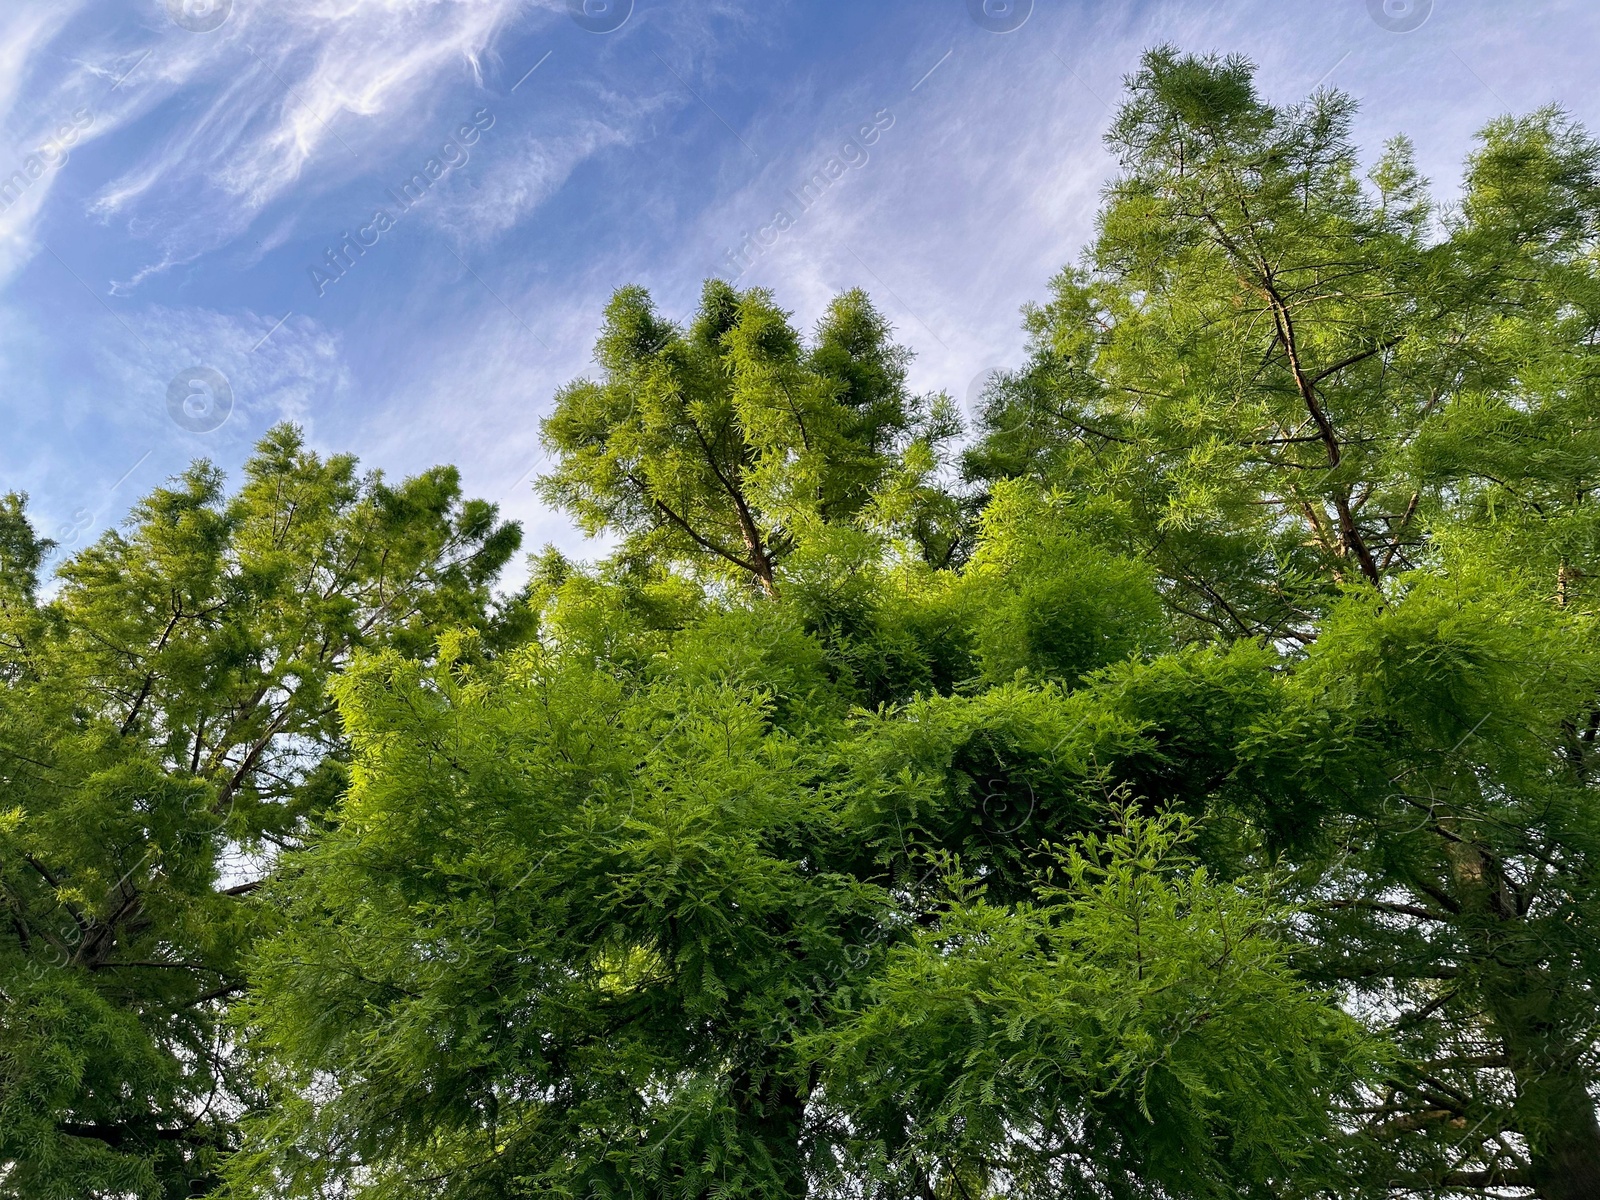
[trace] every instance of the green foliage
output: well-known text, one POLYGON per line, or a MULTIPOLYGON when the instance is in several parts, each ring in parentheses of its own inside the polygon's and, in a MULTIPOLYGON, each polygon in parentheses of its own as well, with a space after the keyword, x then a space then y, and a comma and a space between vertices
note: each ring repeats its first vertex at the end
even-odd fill
MULTIPOLYGON (((800 544, 776 578, 781 602, 713 589, 668 622, 639 621, 640 570, 546 568, 539 642, 497 661, 481 662, 470 638, 451 637, 433 667, 392 652, 357 663, 337 687, 356 756, 352 788, 328 834, 288 860, 276 888, 286 916, 256 957, 255 989, 239 1013, 273 1104, 230 1171, 238 1195, 316 1195, 356 1184, 365 1196, 452 1195, 832 1195, 871 1185, 904 1195, 957 1177, 1007 1179, 1021 1196, 1162 1172, 1207 1191, 1289 1185, 1288 1163, 1315 1162, 1331 1095, 1347 1093, 1372 1051, 1326 997, 1305 991, 1286 966, 1282 914, 1256 892, 1177 866, 1178 823, 1120 815, 1102 844, 1119 764, 1149 756, 1151 714, 1132 710, 1128 689, 1083 673, 1107 657, 1136 671, 1136 637, 1084 654, 1082 630, 1159 627, 1155 594, 1143 573, 1077 548, 1049 569, 1122 590, 1058 586, 1056 622, 1030 625, 1025 603, 989 611, 1036 576, 1058 509, 992 511, 968 569, 956 579, 893 559, 872 535, 846 526, 800 544), (1052 929, 1094 981, 1062 1005, 1088 1006, 1100 990, 1135 1008, 1142 987, 1155 1005, 1080 1048, 1086 1072, 1040 1100, 1038 1138, 989 1147, 934 1132, 940 1103, 882 1095, 862 1059, 892 1007, 934 1040, 963 985, 921 986, 946 943, 918 931, 933 922, 943 932, 1008 928, 1012 950, 1052 929), (970 676, 964 693, 927 687, 950 655, 949 625, 997 638, 1008 619, 1029 631, 1038 666, 996 687, 970 676), (951 901, 935 864, 955 853, 989 898, 951 901), (1129 903, 1152 925, 1151 976, 1125 937, 1129 903), (1049 878, 1050 844, 1075 841, 1081 850, 1064 861, 1073 900, 1049 878), (1180 1169, 1188 1148, 1215 1134, 1237 1145, 1180 1169), (1105 1133, 1068 1164, 1062 1159, 1086 1119, 1105 1133), (1176 990, 1166 985, 1203 960, 1213 969, 1176 990), (1263 1038, 1305 1047, 1263 1056, 1263 1038)), ((988 1083, 961 1080, 962 1127, 995 1139, 1021 1111, 1010 1092, 1023 1069, 996 1050, 988 1083)), ((885 1036, 933 1072, 963 1070, 931 1041, 885 1036)), ((1074 970, 1046 950, 1026 988, 1045 989, 1040 972, 1074 970)))
POLYGON ((983 516, 983 542, 966 575, 973 596, 975 650, 987 681, 1000 684, 1020 672, 1074 682, 1096 669, 1163 645, 1167 620, 1148 569, 1111 552, 1076 529, 1072 508, 1058 497, 1043 497, 1036 488, 1004 482, 998 486, 983 516))
POLYGON ((1281 1196, 1325 1175, 1333 1127, 1324 1100, 1371 1072, 1373 1048, 1356 1023, 1301 986, 1286 964, 1280 927, 1291 915, 1257 891, 1214 879, 1184 853, 1194 833, 1180 816, 1146 819, 1123 807, 1109 830, 1053 852, 1029 902, 997 906, 972 879, 952 878, 955 895, 935 926, 892 951, 883 972, 838 1029, 818 1040, 827 1065, 818 1094, 856 1134, 851 1150, 897 1181, 903 1194, 977 1193, 1013 1196, 1281 1196), (887 1130, 862 1124, 863 1114, 894 1114, 887 1130))
POLYGON ((1352 1115, 1351 1160, 1365 1162, 1364 1178, 1531 1183, 1547 1196, 1582 1195, 1600 1138, 1589 1093, 1596 1075, 1594 981, 1600 974, 1600 901, 1589 866, 1600 851, 1590 747, 1600 673, 1591 621, 1534 599, 1424 578, 1386 607, 1353 598, 1332 612, 1305 666, 1290 682, 1282 709, 1250 733, 1241 749, 1264 781, 1294 766, 1321 815, 1320 845, 1297 856, 1293 886, 1310 917, 1297 963, 1309 977, 1388 1009, 1380 1024, 1404 1054, 1403 1066, 1352 1115), (1525 1138, 1526 1157, 1509 1148, 1525 1138))
MULTIPOLYGON (((358 756, 356 783, 339 827, 290 868, 288 922, 258 963, 260 990, 246 1014, 263 1029, 275 1085, 303 1093, 320 1072, 334 1097, 294 1133, 299 1154, 263 1160, 297 1192, 366 1162, 373 1193, 409 1194, 418 1174, 447 1173, 452 1194, 627 1194, 640 1179, 668 1179, 692 1194, 713 1184, 786 1195, 800 1178, 798 1093, 787 1042, 814 1023, 818 979, 855 971, 843 956, 850 938, 875 925, 886 902, 881 890, 826 868, 841 853, 837 797, 819 781, 815 748, 774 724, 771 692, 748 682, 762 652, 707 638, 690 654, 619 677, 618 665, 536 646, 483 669, 448 655, 431 671, 392 654, 366 661, 341 683, 343 709, 358 756)), ((804 658, 780 647, 767 660, 799 686, 808 670, 804 658)))
POLYGON ((890 328, 861 292, 847 292, 832 302, 809 348, 768 293, 708 281, 698 314, 685 331, 659 317, 642 288, 622 288, 609 303, 596 352, 601 380, 577 380, 558 392, 554 412, 542 422, 543 436, 559 465, 539 486, 546 499, 572 512, 587 531, 610 528, 626 536, 626 550, 756 583, 771 594, 778 565, 814 524, 867 520, 881 498, 876 517, 906 531, 928 557, 947 563, 959 544, 958 512, 928 480, 939 470, 941 446, 960 430, 947 399, 915 399, 904 388, 908 352, 889 341, 890 328))
POLYGON ((243 988, 243 958, 270 915, 247 899, 266 863, 331 812, 346 787, 348 757, 327 684, 356 649, 391 646, 426 655, 438 622, 481 627, 491 642, 502 635, 490 614, 488 586, 520 536, 481 502, 462 502, 455 471, 441 468, 397 486, 357 474, 352 458, 318 459, 292 428, 278 427, 263 440, 232 497, 217 471, 203 462, 138 504, 128 523, 61 565, 56 593, 41 602, 36 579, 47 545, 33 538, 19 497, 7 497, 0 519, 0 881, 8 915, 0 951, 0 1194, 35 1199, 92 1195, 187 1196, 214 1183, 219 1162, 236 1143, 233 1119, 252 1094, 223 1028, 224 1003, 243 988))
POLYGON ((908 355, 862 293, 838 296, 807 340, 769 293, 712 282, 684 327, 627 287, 605 309, 593 378, 563 387, 541 431, 554 460, 540 491, 617 549, 592 565, 546 550, 520 595, 497 604, 487 589, 517 540, 443 468, 394 488, 275 430, 231 499, 205 463, 142 503, 130 524, 64 566, 57 595, 38 598, 45 552, 14 497, 0 508, 0 867, 13 932, 0 942, 0 1191, 9 1196, 150 1195, 487 1200, 509 1197, 1312 1198, 1600 1195, 1600 812, 1596 355, 1600 337, 1600 146, 1556 110, 1493 122, 1468 160, 1460 207, 1438 209, 1402 137, 1363 171, 1342 93, 1281 107, 1262 98, 1246 61, 1148 53, 1108 136, 1121 163, 1087 256, 1026 313, 1028 360, 993 386, 957 482, 947 454, 960 429, 947 398, 907 392, 908 355))
POLYGON ((1441 546, 1492 541, 1505 568, 1544 571, 1545 586, 1569 591, 1590 571, 1596 318, 1597 148, 1583 132, 1553 110, 1491 125, 1469 167, 1461 211, 1439 217, 1404 139, 1396 139, 1363 180, 1349 131, 1354 102, 1329 91, 1282 109, 1259 98, 1245 62, 1190 58, 1165 48, 1148 54, 1108 139, 1122 161, 1085 267, 1061 273, 1048 303, 1029 309, 1030 362, 989 394, 983 437, 965 459, 974 480, 1029 476, 1119 517, 1125 542, 1159 571, 1172 608, 1206 635, 1311 638, 1315 619, 1343 583, 1382 584, 1396 573, 1434 562, 1441 546))
POLYGON ((1556 109, 1491 122, 1468 161, 1459 208, 1437 210, 1401 138, 1363 176, 1349 132, 1353 101, 1334 92, 1281 108, 1259 97, 1248 63, 1157 51, 1147 55, 1108 138, 1122 162, 1084 266, 1058 276, 1049 303, 1028 310, 1030 361, 994 389, 966 471, 1002 501, 1020 478, 1073 506, 1100 540, 1149 565, 1181 641, 1255 640, 1304 650, 1281 660, 1256 650, 1190 651, 1108 674, 1132 711, 1150 712, 1149 750, 1119 767, 1119 783, 1208 814, 1198 844, 1218 871, 1276 863, 1305 915, 1294 962, 1400 1046, 1403 1065, 1340 1116, 1351 1195, 1529 1186, 1545 1197, 1585 1197, 1600 1187, 1600 1130, 1591 1096, 1600 1078, 1594 1023, 1594 748, 1597 713, 1594 640, 1596 332, 1600 327, 1600 145, 1556 109))

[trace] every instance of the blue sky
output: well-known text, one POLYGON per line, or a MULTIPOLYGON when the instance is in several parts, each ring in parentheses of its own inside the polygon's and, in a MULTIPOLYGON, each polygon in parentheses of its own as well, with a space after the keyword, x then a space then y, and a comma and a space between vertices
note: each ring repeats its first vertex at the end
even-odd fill
POLYGON ((837 290, 866 287, 916 353, 912 384, 966 399, 975 377, 1020 358, 1018 311, 1086 242, 1111 164, 1100 137, 1141 49, 1161 43, 1250 55, 1268 96, 1291 102, 1323 84, 1360 98, 1359 137, 1370 153, 1403 130, 1442 196, 1452 194, 1474 131, 1494 115, 1556 102, 1599 130, 1600 4, 1554 0, 1252 0, 1236 3, 985 0, 1026 20, 1005 33, 986 28, 963 0, 585 0, 364 0, 5 0, 0 30, 0 490, 23 489, 44 532, 77 546, 123 516, 131 500, 200 455, 233 470, 269 425, 290 418, 324 451, 348 451, 396 476, 445 460, 461 466, 467 486, 525 524, 529 550, 549 541, 585 553, 569 522, 536 502, 537 422, 558 385, 586 371, 601 305, 617 285, 643 283, 668 313, 686 314, 709 273, 769 287, 808 326, 837 290), (790 195, 833 158, 839 178, 803 213, 790 195), (218 427, 207 400, 226 393, 232 408, 218 427))

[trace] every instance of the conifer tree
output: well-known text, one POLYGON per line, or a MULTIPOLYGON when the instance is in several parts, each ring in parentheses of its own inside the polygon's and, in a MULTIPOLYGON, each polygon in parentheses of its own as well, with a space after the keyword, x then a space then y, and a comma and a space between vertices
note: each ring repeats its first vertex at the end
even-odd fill
POLYGON ((925 555, 948 562, 960 546, 960 514, 937 489, 921 486, 939 467, 939 451, 960 428, 947 397, 913 397, 905 385, 907 352, 889 340, 889 326, 859 290, 837 296, 808 347, 770 295, 757 289, 742 294, 720 280, 710 280, 694 320, 683 330, 659 316, 642 288, 623 288, 611 299, 595 353, 601 379, 575 381, 559 392, 542 434, 558 465, 539 487, 545 499, 570 510, 591 533, 606 529, 625 535, 629 552, 731 574, 773 594, 779 566, 809 525, 848 522, 865 514, 895 482, 894 500, 876 514, 911 526, 925 555))
POLYGON ((1363 179, 1350 135, 1351 98, 1326 91, 1295 107, 1274 107, 1256 93, 1249 64, 1159 50, 1148 54, 1108 139, 1123 161, 1084 267, 1059 276, 1050 302, 1028 312, 1032 358, 994 392, 967 467, 974 479, 1030 478, 1081 511, 1107 511, 1123 548, 1155 566, 1169 608, 1196 641, 1298 643, 1286 692, 1242 721, 1209 682, 1174 688, 1158 740, 1203 807, 1251 816, 1239 853, 1288 867, 1308 918, 1301 967, 1379 1021, 1404 1054, 1393 1076, 1344 1118, 1372 1192, 1528 1186, 1552 1199, 1600 1194, 1596 972, 1594 733, 1600 722, 1594 635, 1600 357, 1600 145, 1556 109, 1490 123, 1468 161, 1459 209, 1439 211, 1398 138, 1363 179))
POLYGON ((19 496, 8 496, 0 510, 0 879, 7 918, 0 934, 0 1194, 33 1200, 100 1195, 187 1196, 208 1190, 237 1139, 235 1119, 255 1095, 224 1024, 225 1004, 243 990, 247 949, 270 917, 250 899, 277 852, 295 846, 322 821, 348 783, 348 754, 328 684, 358 648, 394 647, 427 656, 438 623, 497 630, 487 587, 521 536, 482 501, 463 502, 455 471, 443 467, 397 485, 359 474, 351 457, 320 458, 286 425, 269 432, 245 467, 243 487, 229 496, 221 473, 203 461, 140 502, 127 523, 63 563, 54 593, 41 597, 38 576, 50 547, 32 533, 19 496))

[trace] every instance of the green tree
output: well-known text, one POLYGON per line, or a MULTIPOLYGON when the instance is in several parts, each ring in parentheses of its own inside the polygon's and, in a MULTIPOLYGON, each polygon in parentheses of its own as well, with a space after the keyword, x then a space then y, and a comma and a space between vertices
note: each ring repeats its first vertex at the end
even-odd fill
POLYGON ((915 1145, 880 1164, 907 1194, 1081 1196, 1124 1195, 1233 1196, 1302 1194, 1329 1177, 1334 1155, 1324 1098, 1372 1064, 1358 1026, 1301 985, 1286 966, 1281 924, 1291 915, 1257 894, 1214 880, 1185 853, 1194 832, 1179 815, 1143 818, 1129 805, 1110 830, 1050 856, 1029 900, 1013 905, 993 904, 974 880, 953 879, 955 895, 935 926, 893 950, 868 1002, 820 1040, 829 1063, 821 1103, 854 1133, 857 1154, 881 1156, 896 1136, 915 1145), (893 1113, 888 1130, 873 1129, 870 1115, 893 1113))
POLYGON ((904 386, 908 352, 891 342, 889 326, 859 290, 834 299, 808 347, 769 294, 710 280, 693 323, 685 331, 657 315, 646 292, 636 287, 620 289, 609 304, 595 354, 601 380, 578 380, 558 391, 554 412, 542 422, 544 441, 558 465, 539 485, 546 499, 572 512, 589 533, 607 529, 624 536, 627 550, 752 581, 769 594, 775 590, 777 568, 810 526, 867 517, 881 491, 894 497, 876 513, 906 527, 929 558, 948 562, 960 547, 959 513, 927 479, 940 469, 939 450, 960 429, 947 398, 913 398, 904 386))
POLYGON ((1243 740, 1241 772, 1263 804, 1262 782, 1294 797, 1316 824, 1294 850, 1294 890, 1308 917, 1299 965, 1309 978, 1343 991, 1356 1006, 1386 1005, 1382 1023, 1404 1056, 1400 1068, 1348 1116, 1357 1136, 1349 1151, 1370 1161, 1361 1177, 1376 1190, 1419 1184, 1468 1190, 1520 1184, 1559 1200, 1592 1195, 1600 1184, 1600 1129, 1592 1093, 1600 1071, 1594 985, 1600 977, 1600 903, 1591 866, 1600 847, 1591 750, 1570 732, 1573 719, 1593 711, 1600 680, 1592 617, 1565 614, 1541 598, 1516 597, 1452 580, 1415 580, 1386 606, 1353 597, 1330 615, 1278 713, 1262 718, 1243 740), (1301 773, 1293 790, 1281 780, 1291 765, 1301 773))
POLYGON ((1153 567, 1183 638, 1297 643, 1282 693, 1228 691, 1175 660, 1161 671, 1160 755, 1136 779, 1147 790, 1186 780, 1190 804, 1248 821, 1220 856, 1287 867, 1307 916, 1300 966, 1397 1040, 1407 1063, 1363 1105, 1344 1115, 1359 1186, 1378 1193, 1525 1185, 1548 1197, 1590 1196, 1600 1189, 1594 941, 1594 730, 1599 726, 1593 636, 1600 302, 1600 147, 1557 110, 1492 122, 1468 161, 1460 208, 1439 212, 1397 139, 1363 180, 1350 134, 1351 99, 1326 91, 1295 107, 1275 107, 1257 95, 1248 63, 1151 52, 1108 138, 1123 162, 1084 266, 1058 277, 1050 303, 1029 311, 1030 362, 995 389, 966 467, 974 479, 1031 478, 1153 567))
POLYGON ((1561 526, 1571 575, 1582 572, 1592 551, 1585 474, 1592 462, 1594 244, 1600 162, 1594 142, 1554 110, 1491 125, 1470 164, 1460 212, 1438 214, 1403 137, 1394 140, 1363 182, 1349 128, 1353 100, 1326 91, 1295 107, 1275 108, 1255 94, 1248 62, 1198 59, 1163 49, 1149 54, 1108 137, 1125 171, 1111 187, 1085 267, 1061 273, 1049 302, 1026 313, 1034 348, 1028 364, 991 390, 982 441, 967 454, 968 474, 981 480, 1036 473, 1055 486, 1115 502, 1131 543, 1163 573, 1171 605, 1226 636, 1300 637, 1341 582, 1374 585, 1430 559, 1441 519, 1479 510, 1561 526))
POLYGON ((438 468, 394 487, 345 456, 321 459, 286 425, 265 436, 231 497, 218 470, 202 462, 140 502, 127 523, 61 565, 53 595, 40 599, 37 577, 50 545, 35 538, 16 495, 0 506, 0 885, 7 917, 0 939, 0 1194, 31 1199, 96 1195, 187 1196, 206 1189, 236 1138, 234 1121, 252 1094, 223 1021, 225 1002, 244 988, 244 954, 270 915, 248 899, 275 856, 316 825, 348 784, 348 753, 328 684, 360 647, 430 655, 437 624, 481 628, 489 642, 510 630, 492 610, 488 587, 521 536, 482 501, 463 502, 454 470, 438 468))
POLYGON ((967 570, 936 569, 849 522, 809 529, 774 566, 772 593, 720 587, 711 550, 686 574, 673 569, 688 547, 634 548, 590 571, 547 556, 533 590, 540 626, 534 643, 485 664, 469 636, 453 636, 431 666, 393 651, 364 658, 335 687, 354 748, 354 784, 316 843, 288 858, 274 887, 285 920, 257 949, 251 994, 239 1013, 272 1103, 257 1116, 230 1173, 238 1195, 887 1196, 1156 1194, 1158 1185, 1204 1195, 1309 1193, 1328 1173, 1332 1098, 1354 1096, 1375 1052, 1358 1026, 1287 966, 1284 914, 1259 879, 1215 880, 1183 858, 1181 823, 1127 812, 1115 771, 1150 754, 1151 712, 1129 712, 1128 690, 1095 674, 1167 644, 1150 573, 1094 543, 1093 530, 1063 534, 1020 487, 1010 505, 991 505, 967 570), (995 972, 984 939, 1002 938, 1053 1021, 974 987, 995 972), (957 1040, 993 1029, 992 1053, 953 1061, 937 1031, 964 1002, 982 1011, 957 1040), (972 947, 938 989, 924 986, 954 945, 972 947), (1018 1098, 1018 1084, 1050 1076, 1049 1088, 1018 1098))

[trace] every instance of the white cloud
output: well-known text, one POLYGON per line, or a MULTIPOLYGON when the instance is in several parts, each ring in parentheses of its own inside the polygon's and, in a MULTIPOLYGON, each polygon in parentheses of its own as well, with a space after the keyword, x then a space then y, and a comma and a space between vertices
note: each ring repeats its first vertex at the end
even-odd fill
POLYGON ((426 210, 436 225, 449 230, 462 240, 478 243, 489 242, 519 224, 565 184, 574 170, 584 161, 604 149, 625 144, 629 139, 623 131, 594 118, 577 118, 568 133, 552 137, 530 132, 512 134, 510 146, 497 146, 495 154, 481 173, 477 188, 459 189, 442 197, 439 204, 426 210))
POLYGON ((200 200, 186 219, 176 212, 167 237, 167 259, 175 262, 238 237, 266 207, 295 187, 328 188, 368 169, 364 155, 380 153, 391 141, 411 139, 439 84, 453 77, 477 81, 481 59, 506 21, 529 7, 527 0, 286 0, 273 5, 240 6, 230 22, 206 38, 203 60, 187 53, 166 70, 172 84, 198 90, 205 98, 198 114, 175 128, 155 152, 104 189, 93 207, 105 219, 121 215, 156 192, 181 192, 200 200))
POLYGON ((80 66, 61 71, 46 60, 46 51, 81 6, 73 0, 47 7, 23 7, 0 14, 0 127, 14 151, 0 158, 0 284, 34 253, 33 228, 63 168, 70 162, 72 151, 104 132, 107 122, 85 99, 92 75, 80 66))
MULTIPOLYGON (((30 145, 71 112, 88 104, 96 119, 85 139, 100 138, 166 105, 162 135, 99 189, 90 210, 104 220, 138 221, 142 210, 159 212, 160 244, 156 261, 121 287, 224 244, 244 231, 262 210, 295 186, 329 187, 365 170, 362 155, 411 138, 443 80, 481 80, 481 64, 508 21, 555 6, 548 0, 285 0, 268 5, 236 3, 229 20, 213 33, 195 34, 170 23, 159 0, 145 0, 154 20, 130 32, 121 0, 98 6, 110 19, 97 23, 86 20, 84 0, 62 2, 0 15, 0 124, 13 142, 30 145), (133 66, 126 84, 111 88, 133 66)), ((53 172, 35 181, 23 201, 0 213, 0 283, 37 252, 36 230, 55 176, 53 172)))
POLYGON ((148 441, 171 446, 187 455, 236 456, 254 442, 271 424, 294 420, 314 436, 320 414, 346 397, 351 383, 338 338, 305 315, 294 315, 280 325, 277 317, 245 311, 228 313, 206 309, 151 306, 130 319, 126 330, 102 330, 91 342, 101 357, 101 373, 122 403, 111 409, 98 402, 64 414, 68 420, 104 423, 107 437, 131 445, 148 441), (168 387, 176 376, 192 368, 209 368, 222 374, 231 397, 232 410, 219 428, 204 432, 187 431, 175 424, 169 409, 168 387))
POLYGON ((81 6, 82 0, 61 0, 49 5, 23 5, 0 12, 0 125, 9 130, 14 128, 14 118, 26 86, 37 82, 33 69, 41 50, 50 43, 81 6))
POLYGON ((293 419, 314 436, 325 413, 348 405, 351 384, 339 339, 304 316, 295 316, 274 331, 276 318, 246 311, 226 313, 197 308, 154 308, 130 316, 126 324, 100 314, 66 330, 48 327, 37 315, 11 307, 0 311, 0 371, 30 403, 7 407, 8 437, 0 440, 0 489, 30 492, 35 526, 70 550, 85 544, 122 518, 133 499, 202 456, 226 466, 240 461, 270 424, 293 419), (203 365, 219 370, 232 396, 232 410, 220 426, 205 433, 181 429, 169 412, 168 384, 180 371, 203 365), (53 348, 58 361, 41 361, 40 346, 53 348))

